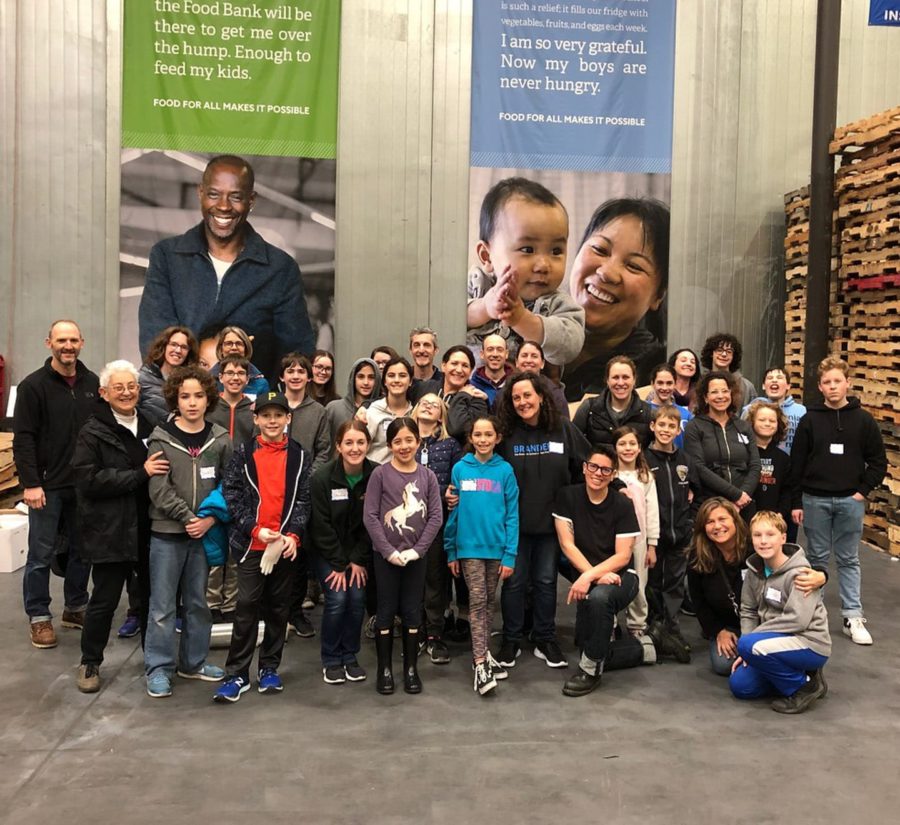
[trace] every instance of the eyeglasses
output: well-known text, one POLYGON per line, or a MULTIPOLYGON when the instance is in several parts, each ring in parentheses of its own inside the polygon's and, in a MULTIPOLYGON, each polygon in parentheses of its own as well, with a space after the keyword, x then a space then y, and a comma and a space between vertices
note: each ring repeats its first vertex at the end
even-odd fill
POLYGON ((235 378, 243 378, 247 377, 247 372, 243 370, 238 371, 232 370, 227 370, 222 373, 222 377, 235 378))
POLYGON ((715 348, 715 352, 726 353, 731 353, 734 351, 732 346, 728 345, 720 345, 715 348))
POLYGON ((181 344, 176 342, 170 341, 167 345, 169 348, 176 349, 180 351, 188 351, 191 347, 187 344, 181 344))
POLYGON ((225 350, 239 349, 242 350, 244 349, 244 345, 242 341, 226 341, 222 343, 222 349, 225 350))
POLYGON ((138 391, 138 385, 134 383, 126 385, 117 384, 108 386, 108 390, 117 395, 121 395, 127 392, 130 393, 134 393, 138 391))
POLYGON ((599 475, 603 477, 611 477, 615 471, 612 467, 610 467, 599 465, 593 462, 584 462, 585 469, 592 474, 599 475))
POLYGON ((313 370, 321 372, 333 372, 333 367, 329 365, 323 364, 313 364, 313 370))
POLYGON ((427 407, 431 409, 435 409, 440 408, 441 402, 438 400, 433 401, 427 400, 422 400, 418 403, 420 407, 427 407))

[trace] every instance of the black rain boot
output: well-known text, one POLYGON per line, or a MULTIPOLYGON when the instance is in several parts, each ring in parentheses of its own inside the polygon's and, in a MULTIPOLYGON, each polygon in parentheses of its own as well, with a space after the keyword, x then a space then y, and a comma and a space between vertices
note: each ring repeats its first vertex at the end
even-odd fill
POLYGON ((376 629, 375 634, 375 641, 377 657, 377 674, 376 689, 379 694, 388 695, 394 693, 394 683, 392 671, 392 660, 393 638, 391 631, 386 632, 376 629))
POLYGON ((403 628, 404 681, 404 691, 410 694, 417 694, 422 692, 422 683, 417 671, 418 643, 419 636, 415 629, 403 628))

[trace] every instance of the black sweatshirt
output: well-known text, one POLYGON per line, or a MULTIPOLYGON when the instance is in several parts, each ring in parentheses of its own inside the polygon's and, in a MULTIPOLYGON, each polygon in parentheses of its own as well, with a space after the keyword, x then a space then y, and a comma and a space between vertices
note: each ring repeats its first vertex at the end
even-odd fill
POLYGON ((768 447, 759 449, 761 467, 759 483, 753 496, 758 511, 768 510, 781 514, 790 525, 791 498, 790 475, 790 457, 773 442, 768 447))
POLYGON ((659 506, 660 528, 660 539, 675 547, 686 547, 690 539, 693 523, 689 493, 692 488, 696 497, 699 492, 699 480, 690 458, 684 450, 680 449, 670 452, 648 448, 644 454, 649 467, 654 476, 659 506))

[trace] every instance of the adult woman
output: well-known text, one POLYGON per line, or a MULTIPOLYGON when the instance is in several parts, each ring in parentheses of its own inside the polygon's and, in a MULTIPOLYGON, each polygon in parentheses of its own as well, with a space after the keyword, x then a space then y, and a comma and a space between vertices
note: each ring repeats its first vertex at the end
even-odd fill
POLYGON ((650 442, 649 425, 652 411, 650 405, 639 397, 635 389, 637 369, 633 360, 623 354, 610 358, 606 365, 605 381, 606 386, 599 395, 583 401, 576 412, 573 423, 591 445, 612 444, 612 432, 619 427, 627 425, 634 427, 638 434, 642 448, 650 442))
POLYGON ((545 374, 546 362, 542 346, 538 342, 531 340, 525 340, 520 346, 516 356, 515 370, 534 372, 540 374, 546 383, 550 395, 561 417, 565 419, 570 419, 569 406, 565 396, 564 387, 545 374))
POLYGON ((339 398, 335 387, 334 368, 334 356, 326 350, 315 350, 311 359, 313 372, 312 381, 308 388, 309 396, 323 406, 339 398))
POLYGON ((129 361, 119 360, 108 363, 100 373, 100 404, 78 433, 72 463, 76 490, 83 561, 92 565, 93 587, 81 637, 82 656, 77 685, 81 692, 96 692, 100 687, 99 670, 123 587, 137 571, 138 612, 142 639, 146 633, 149 602, 149 550, 150 532, 148 478, 168 472, 168 463, 159 452, 148 457, 146 443, 153 427, 136 409, 139 395, 138 372, 129 361))
POLYGON ((674 403, 684 406, 690 409, 693 405, 695 387, 700 378, 699 359, 692 349, 683 348, 675 351, 670 357, 668 361, 674 372, 675 378, 675 391, 673 395, 674 403))
POLYGON ((563 487, 580 479, 583 462, 591 446, 572 423, 560 418, 543 382, 537 373, 519 372, 511 376, 497 406, 503 439, 495 452, 512 465, 519 487, 520 538, 515 572, 504 584, 501 596, 503 620, 503 643, 497 660, 505 667, 514 667, 521 651, 527 586, 531 583, 533 590, 533 634, 535 641, 534 653, 551 667, 566 667, 566 661, 556 640, 555 621, 557 569, 559 550, 552 513, 556 493, 563 487))
POLYGON ((395 418, 409 416, 413 407, 409 395, 412 379, 412 368, 408 361, 401 356, 397 356, 386 363, 383 372, 385 396, 375 401, 366 409, 361 409, 357 414, 358 419, 366 421, 371 440, 367 457, 377 464, 382 464, 390 460, 391 454, 386 434, 387 428, 395 418))
MULTIPOLYGON (((458 441, 447 433, 447 407, 435 393, 429 393, 419 399, 410 416, 418 423, 421 440, 416 457, 417 461, 434 472, 438 482, 442 503, 450 481, 450 475, 453 467, 463 454, 462 448, 458 441)), ((445 664, 450 662, 449 650, 442 638, 445 612, 449 605, 450 579, 443 539, 443 527, 436 536, 426 556, 426 573, 424 602, 426 639, 426 650, 433 664, 445 664)), ((445 521, 447 515, 445 503, 443 516, 445 521)))
POLYGON ((381 372, 374 360, 363 358, 354 362, 349 373, 345 397, 330 402, 326 407, 326 419, 332 443, 335 439, 340 425, 354 416, 360 408, 367 407, 375 400, 381 396, 381 372))
POLYGON ((697 388, 697 401, 694 417, 685 428, 685 449, 697 469, 700 484, 699 503, 712 496, 720 496, 734 502, 748 523, 755 511, 753 496, 760 476, 760 461, 753 431, 749 424, 736 416, 739 408, 736 402, 733 377, 730 373, 716 371, 704 374, 697 388))
MULTIPOLYGON (((244 330, 236 326, 226 326, 219 333, 216 346, 216 356, 219 363, 225 356, 236 355, 244 358, 248 361, 252 361, 253 348, 251 340, 244 330)), ((248 373, 248 384, 243 393, 253 398, 269 391, 268 382, 258 367, 251 363, 248 373)), ((223 388, 218 378, 219 372, 218 362, 209 372, 217 379, 219 392, 221 392, 223 388)))
MULTIPOLYGON (((740 634, 740 605, 744 563, 752 548, 749 541, 749 531, 736 506, 726 498, 714 497, 706 500, 701 506, 695 520, 688 562, 688 587, 704 638, 708 638, 711 664, 714 673, 723 676, 730 675, 737 653, 737 641, 740 634)), ((807 567, 796 580, 796 586, 806 593, 819 588, 827 581, 825 573, 807 567)))
POLYGON ((145 361, 139 372, 139 382, 141 389, 138 404, 139 411, 154 426, 161 424, 167 420, 170 412, 164 399, 162 389, 164 381, 176 367, 196 364, 199 356, 199 348, 197 340, 193 334, 186 326, 170 326, 160 332, 150 344, 145 361))
POLYGON ((368 578, 367 567, 371 560, 371 541, 363 523, 363 504, 369 478, 377 465, 366 458, 370 438, 366 425, 351 418, 339 427, 335 444, 337 456, 318 469, 311 479, 312 512, 308 530, 314 555, 313 562, 325 599, 321 628, 321 655, 324 681, 329 684, 365 680, 366 674, 358 662, 361 630, 365 609, 365 595, 368 578))
POLYGON ((663 363, 654 368, 651 374, 651 390, 645 398, 652 410, 664 405, 672 405, 679 411, 681 418, 681 433, 676 438, 674 442, 677 448, 683 447, 683 432, 687 423, 693 416, 688 407, 675 402, 674 397, 676 389, 676 377, 673 368, 667 363, 663 363))
POLYGON ((566 397, 573 402, 588 392, 599 392, 602 388, 597 380, 601 368, 611 356, 622 354, 633 358, 638 364, 637 373, 642 384, 653 365, 664 359, 664 347, 647 325, 663 303, 668 283, 669 243, 669 210, 663 203, 649 199, 622 198, 607 201, 595 211, 586 229, 570 274, 570 293, 585 312, 585 344, 582 352, 566 369, 566 397))
POLYGON ((729 333, 718 332, 708 337, 701 350, 700 362, 704 369, 727 372, 731 374, 735 384, 735 404, 738 410, 758 396, 756 388, 749 380, 741 375, 740 369, 742 361, 742 347, 740 341, 734 336, 729 333))

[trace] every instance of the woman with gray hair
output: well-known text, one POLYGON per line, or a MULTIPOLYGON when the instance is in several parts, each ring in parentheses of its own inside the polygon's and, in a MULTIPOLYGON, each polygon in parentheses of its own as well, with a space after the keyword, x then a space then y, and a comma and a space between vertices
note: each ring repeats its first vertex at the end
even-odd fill
POLYGON ((142 642, 146 631, 149 600, 149 547, 150 531, 148 481, 151 476, 167 473, 169 465, 160 452, 148 456, 145 444, 154 426, 137 410, 140 388, 137 368, 127 360, 116 360, 107 364, 100 373, 100 400, 77 436, 73 459, 81 551, 84 561, 92 564, 93 590, 87 609, 81 640, 82 655, 77 684, 79 691, 90 693, 100 689, 99 669, 123 587, 136 570, 140 602, 140 621, 142 642))

